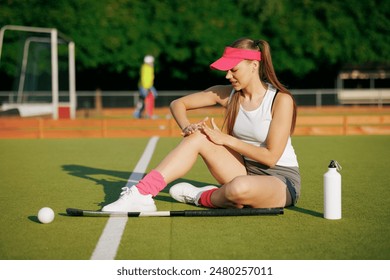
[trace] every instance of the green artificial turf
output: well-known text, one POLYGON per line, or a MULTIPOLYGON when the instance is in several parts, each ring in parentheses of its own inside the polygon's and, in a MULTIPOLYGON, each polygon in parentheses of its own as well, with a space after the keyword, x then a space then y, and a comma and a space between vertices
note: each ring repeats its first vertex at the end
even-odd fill
MULTIPOLYGON (((143 260, 158 259, 318 259, 390 259, 390 212, 387 208, 390 203, 389 187, 390 175, 387 169, 390 165, 389 136, 293 136, 293 143, 298 155, 302 177, 302 195, 297 205, 286 209, 284 215, 251 217, 221 217, 129 218, 115 259, 139 259, 143 260), (323 206, 323 175, 327 170, 328 162, 334 158, 342 165, 343 219, 334 221, 322 218, 323 206)), ((98 209, 117 198, 144 150, 148 139, 144 138, 123 139, 0 140, 0 177, 0 259, 76 259, 89 259, 108 219, 104 218, 69 217, 64 214, 67 207, 98 209), (45 206, 51 207, 57 214, 52 224, 40 224, 36 216, 39 209, 45 206)), ((182 178, 199 186, 215 182, 200 159, 191 171, 182 178)), ((160 138, 148 170, 152 169, 180 140, 179 138, 160 138)), ((158 210, 172 210, 195 209, 197 207, 174 202, 168 195, 168 187, 155 198, 158 210)))

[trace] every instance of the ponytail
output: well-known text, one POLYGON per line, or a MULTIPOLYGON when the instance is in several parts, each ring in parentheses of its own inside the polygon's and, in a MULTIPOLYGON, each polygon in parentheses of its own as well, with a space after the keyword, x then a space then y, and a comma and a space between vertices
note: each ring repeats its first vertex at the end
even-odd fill
POLYGON ((293 116, 291 125, 290 134, 293 134, 295 128, 297 111, 297 106, 294 98, 291 93, 278 79, 275 73, 272 61, 270 47, 266 41, 262 40, 258 40, 254 42, 262 53, 262 59, 260 62, 259 73, 261 81, 267 82, 271 84, 278 90, 291 96, 293 103, 293 116))

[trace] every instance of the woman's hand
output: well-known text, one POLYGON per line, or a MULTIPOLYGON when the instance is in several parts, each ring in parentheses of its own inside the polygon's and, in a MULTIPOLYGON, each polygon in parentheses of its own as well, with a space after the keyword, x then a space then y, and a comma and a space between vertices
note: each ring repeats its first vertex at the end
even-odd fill
POLYGON ((206 122, 208 118, 206 118, 203 122, 201 127, 200 129, 208 138, 211 141, 215 144, 220 145, 224 145, 224 140, 226 140, 226 136, 228 136, 222 132, 221 131, 216 124, 213 117, 212 119, 211 117, 211 123, 212 127, 210 128, 207 124, 206 122))
POLYGON ((201 129, 202 125, 207 121, 208 117, 205 118, 205 119, 200 122, 194 124, 190 124, 183 129, 181 134, 182 134, 183 137, 189 136, 190 135, 201 129))

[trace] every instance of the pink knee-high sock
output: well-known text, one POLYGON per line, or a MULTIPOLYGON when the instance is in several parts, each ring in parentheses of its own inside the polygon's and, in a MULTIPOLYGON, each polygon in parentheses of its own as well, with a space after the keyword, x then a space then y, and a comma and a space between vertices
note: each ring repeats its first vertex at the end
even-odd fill
POLYGON ((155 170, 151 170, 143 179, 142 178, 136 186, 141 194, 148 195, 146 194, 151 194, 153 197, 157 195, 161 190, 165 188, 167 184, 166 183, 161 173, 155 170))
POLYGON ((219 189, 216 188, 214 189, 208 190, 201 193, 199 200, 199 204, 206 207, 211 208, 217 208, 212 204, 211 200, 211 197, 212 193, 213 193, 219 189))

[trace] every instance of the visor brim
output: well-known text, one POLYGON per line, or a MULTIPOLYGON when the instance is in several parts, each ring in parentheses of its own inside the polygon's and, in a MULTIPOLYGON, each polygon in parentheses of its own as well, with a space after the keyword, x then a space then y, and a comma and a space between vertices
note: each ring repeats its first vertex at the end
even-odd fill
POLYGON ((240 58, 230 58, 222 57, 210 65, 210 68, 215 70, 226 71, 227 71, 233 68, 244 59, 240 58))

